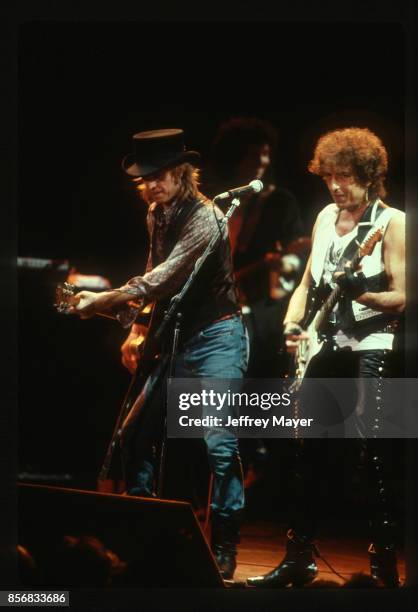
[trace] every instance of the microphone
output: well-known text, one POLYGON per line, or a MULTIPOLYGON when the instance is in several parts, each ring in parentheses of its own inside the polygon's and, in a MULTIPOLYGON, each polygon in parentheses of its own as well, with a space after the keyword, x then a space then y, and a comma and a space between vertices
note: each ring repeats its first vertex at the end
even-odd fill
POLYGON ((248 185, 232 189, 228 191, 215 196, 214 201, 225 199, 229 198, 243 195, 247 193, 259 193, 263 188, 263 183, 259 180, 252 180, 248 185))

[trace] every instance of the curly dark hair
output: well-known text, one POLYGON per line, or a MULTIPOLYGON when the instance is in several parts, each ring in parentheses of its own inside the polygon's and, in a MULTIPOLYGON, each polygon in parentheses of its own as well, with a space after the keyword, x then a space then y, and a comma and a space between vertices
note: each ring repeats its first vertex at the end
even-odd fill
POLYGON ((361 185, 366 186, 369 182, 369 198, 384 197, 386 193, 384 182, 388 166, 388 157, 386 149, 379 138, 367 128, 359 128, 352 127, 328 132, 319 139, 315 149, 313 159, 309 162, 308 169, 311 173, 322 176, 326 166, 345 167, 350 167, 361 185))
POLYGON ((221 124, 216 133, 212 146, 212 158, 215 169, 219 175, 229 176, 240 161, 246 156, 249 146, 269 144, 272 153, 277 145, 277 132, 273 125, 269 122, 255 117, 235 117, 221 124))

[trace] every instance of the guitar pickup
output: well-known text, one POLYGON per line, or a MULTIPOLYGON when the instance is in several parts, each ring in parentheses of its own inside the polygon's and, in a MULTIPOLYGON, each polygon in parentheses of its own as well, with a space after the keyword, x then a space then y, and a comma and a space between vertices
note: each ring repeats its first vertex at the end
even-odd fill
POLYGON ((328 323, 332 325, 336 325, 337 321, 337 313, 335 312, 331 312, 329 315, 328 319, 328 323))

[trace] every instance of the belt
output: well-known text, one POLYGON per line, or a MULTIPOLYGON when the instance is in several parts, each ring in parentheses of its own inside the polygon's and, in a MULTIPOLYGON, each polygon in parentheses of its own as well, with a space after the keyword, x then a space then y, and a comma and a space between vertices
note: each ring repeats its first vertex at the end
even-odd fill
MULTIPOLYGON (((390 322, 384 326, 371 331, 368 333, 395 333, 398 323, 398 319, 390 322)), ((346 334, 345 330, 340 329, 342 328, 332 324, 328 326, 326 331, 323 335, 325 340, 331 340, 336 333, 340 330, 346 334)))
POLYGON ((235 313, 229 314, 219 318, 218 318, 211 322, 214 323, 215 323, 226 320, 231 319, 238 316, 238 317, 242 318, 242 315, 240 311, 238 311, 235 313))

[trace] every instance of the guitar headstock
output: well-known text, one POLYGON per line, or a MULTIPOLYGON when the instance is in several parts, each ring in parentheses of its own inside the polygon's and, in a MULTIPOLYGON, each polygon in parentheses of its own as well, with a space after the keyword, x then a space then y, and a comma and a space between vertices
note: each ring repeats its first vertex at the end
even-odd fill
POLYGON ((381 241, 383 234, 383 228, 379 228, 374 232, 360 245, 359 250, 359 255, 361 258, 365 256, 371 255, 373 251, 376 244, 381 241))
POLYGON ((57 285, 55 292, 55 301, 54 306, 59 313, 69 314, 71 306, 73 306, 74 302, 74 298, 76 294, 80 291, 80 288, 73 284, 66 282, 64 282, 57 285))

